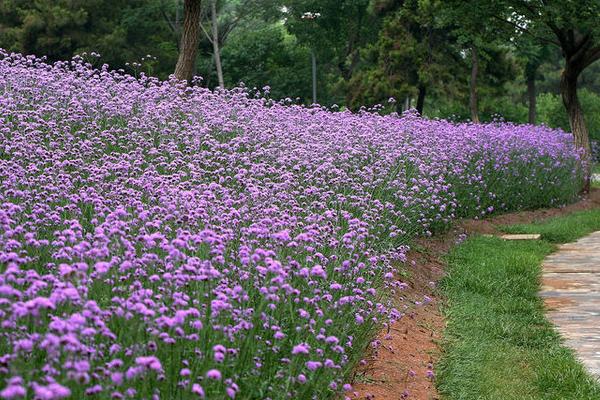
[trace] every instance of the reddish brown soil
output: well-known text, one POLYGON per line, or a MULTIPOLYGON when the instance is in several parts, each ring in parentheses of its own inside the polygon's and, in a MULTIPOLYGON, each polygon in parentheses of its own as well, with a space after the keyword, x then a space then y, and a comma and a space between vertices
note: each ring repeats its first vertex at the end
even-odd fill
POLYGON ((523 223, 530 223, 551 217, 582 210, 600 207, 600 190, 596 189, 579 201, 565 207, 505 214, 482 220, 466 220, 458 222, 448 233, 432 238, 418 240, 409 253, 407 263, 408 275, 398 277, 410 286, 399 294, 398 302, 402 304, 413 304, 402 319, 378 334, 377 339, 381 344, 375 349, 371 347, 365 356, 365 364, 358 367, 354 377, 353 390, 345 394, 351 399, 393 400, 406 398, 410 399, 429 400, 441 398, 436 391, 434 379, 428 371, 435 373, 435 366, 440 354, 439 344, 445 324, 440 308, 442 301, 435 289, 435 284, 444 276, 444 266, 443 257, 457 241, 470 234, 499 234, 498 226, 523 223), (426 295, 432 300, 428 305, 416 305, 415 302, 423 302, 426 295))

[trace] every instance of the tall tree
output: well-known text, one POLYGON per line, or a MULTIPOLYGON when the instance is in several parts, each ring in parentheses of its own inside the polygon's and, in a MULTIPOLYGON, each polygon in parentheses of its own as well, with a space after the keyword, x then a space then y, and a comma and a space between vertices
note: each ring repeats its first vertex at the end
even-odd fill
POLYGON ((17 0, 4 1, 0 0, 0 47, 12 51, 41 56, 46 56, 49 61, 67 60, 77 54, 97 52, 102 56, 95 63, 107 63, 113 69, 127 68, 127 63, 143 64, 138 68, 150 74, 165 78, 172 73, 177 57, 176 37, 170 30, 161 17, 163 9, 171 10, 174 5, 172 1, 160 0, 17 0))
POLYGON ((198 49, 200 28, 201 9, 201 0, 184 0, 184 12, 183 27, 181 35, 178 60, 175 69, 174 74, 177 79, 184 80, 190 82, 193 76, 198 49))
POLYGON ((482 60, 486 55, 486 51, 491 48, 496 48, 500 41, 490 24, 483 18, 477 16, 489 14, 490 3, 493 0, 476 2, 464 0, 444 0, 442 3, 441 14, 444 25, 453 31, 457 39, 458 44, 463 48, 465 53, 470 55, 471 62, 470 63, 471 70, 469 84, 469 108, 471 116, 471 120, 477 124, 479 121, 479 99, 478 82, 480 81, 481 65, 482 60))
POLYGON ((536 104, 537 100, 536 85, 536 78, 537 66, 533 61, 528 61, 525 68, 525 73, 527 89, 528 111, 528 121, 531 125, 536 123, 536 104))
POLYGON ((478 49, 476 45, 472 45, 470 49, 471 55, 471 72, 470 81, 469 102, 469 106, 471 117, 472 122, 476 123, 480 122, 479 118, 478 97, 478 88, 477 83, 479 72, 479 60, 478 49))
MULTIPOLYGON (((271 12, 277 0, 208 0, 202 8, 200 20, 200 27, 204 34, 204 38, 209 42, 212 49, 212 61, 217 77, 218 87, 225 87, 222 59, 222 52, 228 38, 232 32, 246 22, 255 19, 260 19, 270 12, 271 12)), ((244 25, 243 28, 247 30, 253 29, 252 25, 244 25)))
POLYGON ((270 87, 269 96, 276 99, 288 98, 293 101, 310 102, 310 66, 306 61, 310 56, 310 50, 298 43, 295 37, 287 32, 282 24, 275 24, 259 19, 245 21, 238 29, 233 31, 222 50, 224 80, 227 87, 232 87, 243 82, 247 88, 262 88, 266 86, 270 87))
POLYGON ((531 38, 528 34, 516 42, 516 56, 524 63, 523 70, 526 86, 526 93, 528 108, 528 122, 535 125, 537 117, 537 83, 540 67, 549 57, 550 53, 548 45, 539 43, 531 38))
POLYGON ((365 44, 376 40, 380 19, 375 17, 369 10, 371 0, 280 0, 281 7, 286 29, 295 36, 300 44, 312 49, 313 53, 306 61, 309 66, 313 61, 318 62, 318 72, 319 82, 324 82, 319 88, 319 102, 327 103, 330 98, 339 95, 333 102, 344 101, 345 93, 348 84, 361 62, 360 51, 365 44), (318 15, 318 18, 305 18, 309 15, 318 15))
MULTIPOLYGON (((585 174, 584 191, 589 191, 591 170, 591 149, 588 130, 578 95, 578 82, 583 71, 600 58, 600 25, 597 21, 600 17, 600 1, 596 0, 489 0, 477 2, 485 4, 477 15, 472 14, 467 18, 487 21, 488 25, 496 22, 510 28, 509 33, 514 39, 526 35, 534 37, 541 42, 555 44, 560 48, 564 59, 564 68, 561 75, 560 91, 568 116, 575 143, 583 151, 586 168, 585 174)), ((449 2, 470 6, 472 2, 465 0, 453 0, 449 2)))
POLYGON ((349 105, 355 108, 376 103, 386 103, 390 96, 401 101, 394 102, 397 112, 402 111, 416 96, 416 108, 419 113, 423 113, 427 96, 434 94, 437 88, 443 86, 443 82, 451 80, 449 72, 459 61, 460 54, 452 43, 451 31, 439 23, 438 16, 440 2, 436 0, 421 1, 417 0, 408 0, 401 3, 387 0, 378 0, 373 3, 373 12, 383 20, 377 41, 367 46, 362 53, 363 62, 350 81, 347 97, 349 105))
POLYGON ((221 59, 221 53, 219 43, 218 21, 217 16, 217 0, 211 0, 211 25, 212 37, 213 51, 215 63, 217 74, 218 79, 219 87, 224 88, 224 83, 221 59))
POLYGON ((368 42, 376 31, 377 24, 369 10, 370 0, 282 0, 281 4, 285 7, 286 26, 291 33, 297 36, 299 42, 314 48, 319 58, 329 60, 346 81, 350 79, 359 61, 359 47, 368 42), (305 18, 309 14, 318 15, 318 18, 305 18))

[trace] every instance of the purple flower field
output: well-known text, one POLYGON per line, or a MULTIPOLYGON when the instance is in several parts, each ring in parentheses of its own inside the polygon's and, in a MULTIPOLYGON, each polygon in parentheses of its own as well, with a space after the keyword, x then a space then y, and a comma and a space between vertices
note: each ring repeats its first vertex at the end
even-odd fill
POLYGON ((442 230, 458 217, 481 217, 488 213, 563 204, 575 199, 580 187, 579 157, 568 134, 543 127, 502 124, 474 125, 425 120, 409 113, 402 117, 298 107, 253 97, 241 89, 217 93, 176 83, 94 69, 79 59, 54 65, 0 51, 0 398, 197 399, 326 399, 348 389, 347 378, 377 329, 401 317, 405 308, 390 295, 404 288, 395 271, 402 262, 411 238, 442 230))

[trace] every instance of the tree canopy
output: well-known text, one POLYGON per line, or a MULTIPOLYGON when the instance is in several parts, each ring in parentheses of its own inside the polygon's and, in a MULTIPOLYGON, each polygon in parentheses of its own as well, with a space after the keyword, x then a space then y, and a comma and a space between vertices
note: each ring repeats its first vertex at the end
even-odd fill
MULTIPOLYGON (((597 0, 500 0, 494 1, 434 0, 198 0, 201 7, 197 49, 191 73, 203 77, 195 83, 212 88, 220 85, 230 88, 243 84, 250 90, 269 87, 269 97, 307 104, 311 102, 311 53, 316 59, 316 81, 320 104, 354 109, 377 107, 383 112, 400 112, 414 106, 425 116, 463 120, 476 118, 485 121, 502 118, 518 122, 564 121, 564 117, 548 118, 547 100, 577 104, 566 92, 583 88, 587 90, 583 111, 598 97, 600 68, 593 63, 600 57, 598 6, 597 0), (544 107, 536 109, 537 99, 542 100, 544 107)), ((51 61, 66 60, 80 53, 97 64, 108 63, 113 69, 121 68, 135 74, 141 71, 166 80, 173 72, 178 59, 185 16, 185 0, 5 0, 0 3, 0 47, 12 51, 45 56, 51 61)), ((565 107, 566 120, 575 121, 573 108, 565 107)), ((592 125, 591 138, 600 135, 592 125)))

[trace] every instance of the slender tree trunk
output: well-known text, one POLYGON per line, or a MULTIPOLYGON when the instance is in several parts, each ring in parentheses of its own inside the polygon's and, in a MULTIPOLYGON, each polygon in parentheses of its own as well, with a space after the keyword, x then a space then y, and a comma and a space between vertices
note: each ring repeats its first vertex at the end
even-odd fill
POLYGON ((591 161, 591 148, 589 138, 589 133, 585 121, 582 108, 578 98, 577 89, 577 81, 580 71, 573 71, 568 65, 563 71, 561 77, 560 89, 562 97, 569 119, 571 129, 574 136, 576 147, 583 150, 585 167, 584 172, 584 186, 583 191, 587 193, 590 189, 591 161))
POLYGON ((531 125, 536 123, 536 90, 535 73, 527 74, 527 85, 528 107, 528 121, 531 125))
POLYGON ((423 113, 424 103, 426 95, 426 88, 424 84, 420 83, 418 87, 418 94, 416 106, 417 111, 421 116, 423 113))
POLYGON ((180 38, 182 25, 181 14, 181 0, 176 0, 175 3, 175 32, 177 36, 178 42, 178 47, 180 38))
POLYGON ((190 82, 193 76, 199 41, 201 6, 201 0, 184 0, 184 11, 183 26, 179 49, 179 56, 174 73, 176 78, 190 82))
MULTIPOLYGON (((425 81, 420 81, 418 87, 418 94, 416 106, 417 111, 419 115, 423 115, 424 105, 427 89, 425 81)), ((432 62, 433 54, 433 27, 430 25, 427 30, 427 55, 426 62, 424 67, 429 70, 432 62)))
POLYGON ((400 102, 401 101, 396 101, 395 104, 395 111, 401 116, 404 111, 404 103, 400 102))
POLYGON ((471 117, 472 122, 476 123, 480 123, 478 112, 478 103, 477 82, 478 76, 479 62, 477 50, 475 46, 471 46, 471 52, 472 64, 470 86, 470 103, 469 101, 471 117))
POLYGON ((211 0, 211 14, 212 36, 213 50, 219 87, 224 88, 224 82, 220 55, 219 40, 218 30, 217 11, 216 6, 217 0, 211 0))
POLYGON ((312 98, 313 104, 317 104, 317 83, 316 56, 314 50, 311 50, 311 54, 312 76, 312 98))

